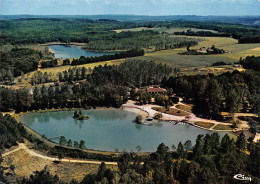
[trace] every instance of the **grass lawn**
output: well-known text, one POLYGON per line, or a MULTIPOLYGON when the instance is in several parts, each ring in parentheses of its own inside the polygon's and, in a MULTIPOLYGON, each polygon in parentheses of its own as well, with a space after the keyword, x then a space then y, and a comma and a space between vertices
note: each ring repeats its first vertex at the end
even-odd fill
POLYGON ((198 121, 193 124, 206 128, 210 128, 215 124, 211 123, 198 121))
POLYGON ((181 105, 176 105, 176 108, 186 111, 192 113, 192 106, 186 105, 185 105, 179 104, 181 105))
POLYGON ((225 125, 219 124, 217 125, 212 129, 217 130, 232 130, 232 129, 229 125, 225 125))
POLYGON ((186 112, 184 112, 184 111, 173 108, 171 108, 168 110, 164 107, 152 107, 153 110, 159 111, 159 112, 173 115, 178 116, 186 116, 190 114, 186 112))

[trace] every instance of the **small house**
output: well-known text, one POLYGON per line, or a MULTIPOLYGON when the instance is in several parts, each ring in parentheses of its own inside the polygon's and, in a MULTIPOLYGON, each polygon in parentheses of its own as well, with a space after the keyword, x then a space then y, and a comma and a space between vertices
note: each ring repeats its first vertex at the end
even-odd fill
POLYGON ((201 48, 196 51, 202 53, 207 53, 207 49, 204 47, 201 48))
POLYGON ((147 93, 156 94, 161 93, 162 94, 166 94, 167 92, 168 91, 164 88, 158 88, 149 87, 145 89, 147 90, 146 91, 147 93))

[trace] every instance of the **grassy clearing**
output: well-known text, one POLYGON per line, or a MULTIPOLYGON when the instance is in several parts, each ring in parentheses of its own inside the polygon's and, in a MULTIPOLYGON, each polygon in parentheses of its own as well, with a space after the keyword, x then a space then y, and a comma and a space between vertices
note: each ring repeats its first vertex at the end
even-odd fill
POLYGON ((21 78, 21 82, 18 82, 18 86, 30 87, 31 86, 30 82, 33 75, 35 73, 38 71, 41 71, 42 73, 47 72, 51 74, 52 75, 52 79, 57 80, 58 80, 58 73, 63 71, 68 70, 71 68, 75 67, 79 68, 84 67, 93 69, 95 67, 100 65, 103 66, 107 64, 108 65, 118 65, 125 61, 125 59, 120 59, 118 60, 114 60, 101 62, 86 64, 73 66, 69 65, 63 66, 62 65, 57 67, 49 68, 39 69, 36 71, 25 74, 24 77, 21 78))
POLYGON ((206 128, 210 128, 215 124, 211 123, 198 121, 193 124, 206 128))
POLYGON ((180 48, 176 49, 159 51, 145 54, 145 56, 139 57, 139 59, 149 61, 153 61, 157 63, 164 63, 170 66, 175 67, 194 67, 211 66, 213 63, 222 61, 228 63, 233 63, 239 60, 240 57, 245 57, 251 55, 260 56, 260 44, 238 44, 237 45, 238 41, 232 38, 214 37, 191 37, 193 38, 204 39, 196 46, 190 49, 198 49, 201 47, 209 47, 214 45, 218 48, 223 49, 228 52, 227 54, 215 55, 179 55, 178 53, 186 51, 186 48, 180 48))
POLYGON ((186 112, 184 112, 184 111, 173 108, 169 108, 168 110, 164 107, 152 107, 153 110, 159 111, 159 112, 168 114, 178 116, 186 116, 190 114, 186 112))
POLYGON ((192 113, 192 106, 186 105, 185 105, 179 104, 181 105, 176 105, 176 108, 186 111, 192 113))
POLYGON ((217 125, 212 129, 217 130, 232 130, 232 129, 229 125, 225 125, 219 124, 217 125))
MULTIPOLYGON (((64 162, 57 164, 52 162, 52 161, 29 155, 28 153, 23 150, 19 150, 19 151, 13 153, 5 157, 4 161, 2 162, 2 166, 10 168, 10 164, 15 166, 14 172, 16 174, 7 179, 16 183, 16 179, 24 177, 29 177, 33 172, 37 170, 41 170, 46 166, 47 166, 51 174, 56 175, 63 181, 65 182, 69 182, 73 179, 76 179, 77 181, 81 181, 87 173, 88 174, 92 174, 97 172, 99 165, 95 164, 88 164, 72 163, 64 162)), ((107 165, 107 167, 113 170, 117 170, 117 166, 115 166, 107 165)), ((4 173, 8 172, 13 173, 10 169, 7 169, 4 173)))
POLYGON ((230 65, 222 65, 224 66, 208 67, 193 67, 181 68, 181 75, 194 75, 201 74, 201 75, 210 73, 214 73, 216 75, 223 74, 221 73, 227 72, 231 72, 235 70, 241 71, 245 71, 245 69, 241 67, 237 67, 230 65))

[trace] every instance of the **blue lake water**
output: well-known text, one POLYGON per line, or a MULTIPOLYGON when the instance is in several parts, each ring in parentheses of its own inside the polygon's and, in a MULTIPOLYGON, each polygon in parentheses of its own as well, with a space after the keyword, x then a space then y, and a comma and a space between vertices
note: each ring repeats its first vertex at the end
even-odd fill
MULTIPOLYGON (((21 116, 20 121, 42 135, 44 135, 48 138, 59 136, 65 136, 67 140, 70 139, 73 141, 85 140, 87 149, 114 151, 116 147, 120 151, 126 150, 127 151, 136 151, 136 148, 139 144, 142 148, 142 152, 151 152, 155 151, 160 143, 164 143, 170 147, 174 143, 176 147, 180 141, 184 143, 187 140, 191 140, 194 146, 197 135, 201 134, 212 133, 212 131, 205 130, 189 125, 173 125, 167 122, 163 122, 150 125, 139 125, 134 122, 136 115, 135 113, 122 110, 89 110, 81 112, 85 115, 91 117, 87 120, 73 120, 73 111, 66 111, 28 114, 21 116)), ((219 132, 220 136, 225 135, 225 132, 219 132)), ((55 143, 59 141, 59 139, 54 139, 55 143)))
POLYGON ((73 46, 55 45, 50 45, 49 48, 50 48, 54 51, 55 55, 55 58, 59 58, 63 59, 68 58, 79 58, 80 56, 91 57, 106 55, 110 55, 115 53, 111 52, 97 52, 85 50, 80 48, 81 47, 73 46))

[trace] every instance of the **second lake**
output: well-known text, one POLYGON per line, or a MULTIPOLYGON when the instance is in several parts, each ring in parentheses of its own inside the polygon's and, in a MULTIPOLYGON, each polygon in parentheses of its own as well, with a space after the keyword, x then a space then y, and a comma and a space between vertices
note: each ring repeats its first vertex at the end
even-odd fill
POLYGON ((55 45, 49 45, 48 47, 53 50, 54 54, 55 54, 55 58, 65 59, 68 58, 79 58, 80 56, 91 57, 106 55, 111 55, 116 53, 112 52, 98 52, 85 50, 80 48, 81 47, 73 46, 55 45))

